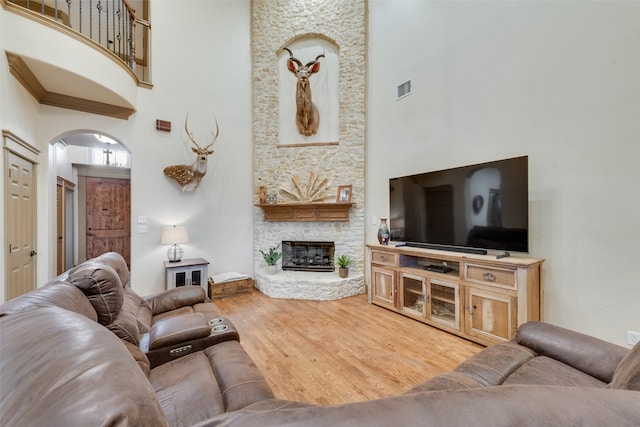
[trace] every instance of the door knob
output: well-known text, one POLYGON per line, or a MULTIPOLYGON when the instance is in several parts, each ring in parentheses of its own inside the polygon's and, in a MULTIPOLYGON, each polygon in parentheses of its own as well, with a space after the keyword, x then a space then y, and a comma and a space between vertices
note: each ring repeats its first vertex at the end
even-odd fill
POLYGON ((37 253, 35 250, 34 251, 33 249, 30 253, 31 258, 32 257, 38 254, 37 253))

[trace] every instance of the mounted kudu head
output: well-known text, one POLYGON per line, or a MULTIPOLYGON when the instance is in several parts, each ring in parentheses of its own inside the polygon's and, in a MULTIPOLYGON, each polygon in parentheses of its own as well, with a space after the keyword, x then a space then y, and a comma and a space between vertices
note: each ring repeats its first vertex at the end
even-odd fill
POLYGON ((309 80, 312 74, 317 73, 320 69, 319 59, 326 56, 323 54, 317 56, 315 60, 309 62, 303 65, 301 61, 294 57, 292 51, 286 47, 282 48, 288 52, 290 56, 287 62, 287 67, 289 71, 295 75, 297 80, 296 91, 296 123, 299 133, 306 136, 316 135, 319 125, 319 114, 317 106, 312 101, 312 95, 309 80))

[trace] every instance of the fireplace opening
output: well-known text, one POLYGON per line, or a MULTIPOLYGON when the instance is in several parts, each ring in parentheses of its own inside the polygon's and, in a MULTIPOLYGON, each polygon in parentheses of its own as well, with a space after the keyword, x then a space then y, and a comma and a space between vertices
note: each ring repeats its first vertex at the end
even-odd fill
POLYGON ((301 241, 282 241, 282 270, 305 271, 330 272, 335 270, 334 259, 335 246, 333 242, 301 241))

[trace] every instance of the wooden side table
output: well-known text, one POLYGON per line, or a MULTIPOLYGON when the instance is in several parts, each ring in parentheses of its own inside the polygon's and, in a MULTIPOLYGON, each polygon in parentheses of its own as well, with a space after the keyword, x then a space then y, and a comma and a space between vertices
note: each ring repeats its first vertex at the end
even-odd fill
POLYGON ((165 271, 166 275, 165 280, 166 289, 170 289, 182 286, 201 286, 207 291, 208 269, 209 262, 202 258, 195 258, 193 259, 184 259, 178 262, 164 261, 165 271))

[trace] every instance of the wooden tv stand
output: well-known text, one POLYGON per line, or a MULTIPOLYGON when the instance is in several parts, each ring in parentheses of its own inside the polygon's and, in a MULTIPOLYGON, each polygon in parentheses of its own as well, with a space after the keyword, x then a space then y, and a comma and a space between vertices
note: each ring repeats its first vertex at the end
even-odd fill
POLYGON ((389 309, 422 322, 484 345, 488 345, 513 338, 518 325, 530 320, 541 320, 541 267, 544 260, 520 256, 498 258, 494 255, 479 255, 409 247, 405 246, 398 247, 373 244, 368 246, 369 278, 369 302, 389 309))

